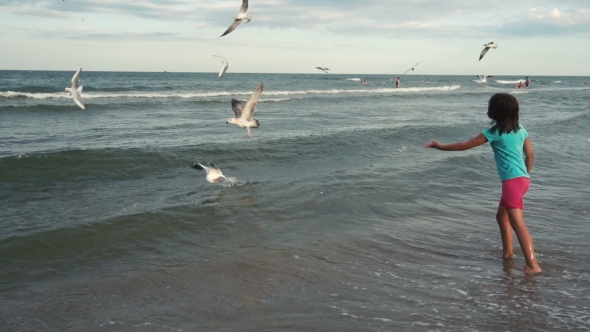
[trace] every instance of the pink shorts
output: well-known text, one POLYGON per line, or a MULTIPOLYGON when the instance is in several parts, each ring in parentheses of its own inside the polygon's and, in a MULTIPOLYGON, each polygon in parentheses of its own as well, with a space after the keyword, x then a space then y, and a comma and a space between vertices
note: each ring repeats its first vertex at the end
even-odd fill
POLYGON ((502 194, 499 205, 507 209, 519 209, 524 210, 524 196, 528 190, 530 185, 530 179, 526 177, 519 177, 517 178, 510 179, 502 182, 502 194))

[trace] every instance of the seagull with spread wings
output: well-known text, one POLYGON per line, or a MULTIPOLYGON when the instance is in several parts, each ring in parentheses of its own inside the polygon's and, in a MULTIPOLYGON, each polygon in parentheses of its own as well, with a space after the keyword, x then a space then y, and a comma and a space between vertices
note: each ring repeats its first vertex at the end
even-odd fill
POLYGON ((232 108, 235 114, 235 118, 230 118, 226 123, 230 123, 240 127, 246 128, 248 132, 248 136, 251 138, 250 128, 259 128, 260 124, 258 120, 252 118, 254 112, 259 98, 263 90, 263 83, 261 82, 257 87, 247 102, 245 106, 242 106, 241 102, 235 99, 232 99, 232 108))
POLYGON ((205 166, 197 162, 190 166, 196 169, 202 169, 206 171, 206 180, 211 183, 218 183, 222 182, 227 179, 222 173, 221 170, 211 163, 208 163, 209 166, 205 166))
POLYGON ((221 56, 215 55, 212 56, 217 57, 218 57, 222 59, 221 61, 223 65, 221 69, 219 74, 219 78, 221 78, 225 73, 229 67, 230 64, 228 60, 225 58, 221 56))
POLYGON ((484 49, 480 52, 479 62, 489 50, 490 48, 494 48, 494 49, 498 48, 499 45, 493 42, 489 42, 491 43, 484 44, 484 49))
POLYGON ((331 69, 324 67, 316 67, 316 69, 324 71, 325 73, 329 73, 327 72, 331 69))
POLYGON ((75 103, 82 109, 86 109, 86 108, 81 98, 81 93, 83 89, 83 85, 78 87, 78 80, 82 70, 81 66, 73 76, 71 80, 72 87, 66 88, 65 87, 65 91, 69 92, 71 96, 73 96, 75 103))
POLYGON ((421 63, 419 62, 417 63, 413 66, 413 67, 409 69, 405 72, 404 71, 404 76, 407 72, 411 71, 414 71, 416 66, 417 66, 421 63))
POLYGON ((237 28, 237 26, 243 21, 241 20, 246 20, 246 23, 250 22, 251 18, 251 14, 247 14, 248 4, 248 0, 243 0, 241 8, 239 13, 235 16, 234 17, 235 19, 231 26, 219 37, 222 37, 228 34, 237 28))
POLYGON ((481 83, 486 83, 489 81, 486 79, 493 77, 493 75, 484 75, 483 77, 479 75, 475 75, 479 78, 479 81, 476 80, 476 82, 481 83))

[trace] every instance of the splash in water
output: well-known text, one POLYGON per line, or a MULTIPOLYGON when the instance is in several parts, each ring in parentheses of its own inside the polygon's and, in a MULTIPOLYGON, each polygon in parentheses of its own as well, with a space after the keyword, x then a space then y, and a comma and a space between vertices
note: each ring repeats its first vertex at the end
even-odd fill
POLYGON ((224 187, 231 187, 238 186, 240 183, 237 178, 233 177, 227 177, 224 179, 225 180, 219 183, 224 187))

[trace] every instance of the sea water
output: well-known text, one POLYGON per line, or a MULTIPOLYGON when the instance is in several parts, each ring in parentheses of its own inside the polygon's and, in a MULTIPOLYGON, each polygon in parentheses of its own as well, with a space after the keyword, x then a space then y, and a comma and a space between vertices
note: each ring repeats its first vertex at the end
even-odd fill
POLYGON ((82 72, 80 81, 87 110, 79 109, 65 90, 74 72, 0 71, 0 324, 3 331, 313 331, 444 330, 525 331, 583 330, 590 328, 590 140, 590 77, 533 77, 530 89, 515 88, 522 76, 496 76, 486 84, 477 83, 467 76, 404 76, 399 89, 387 75, 281 74, 227 74, 219 80, 216 73, 156 73, 82 72), (520 103, 521 122, 530 134, 536 159, 525 204, 525 220, 533 237, 543 275, 531 277, 523 275, 524 259, 515 241, 516 260, 503 263, 499 230, 494 218, 501 189, 489 144, 464 152, 444 152, 422 148, 432 138, 446 143, 468 139, 480 133, 490 123, 486 115, 488 99, 496 92, 514 93, 520 103), (265 87, 253 117, 262 125, 248 138, 246 130, 226 123, 232 115, 231 98, 245 101, 261 81, 265 87), (212 162, 240 185, 226 187, 207 183, 204 172, 189 167, 195 162, 212 162))

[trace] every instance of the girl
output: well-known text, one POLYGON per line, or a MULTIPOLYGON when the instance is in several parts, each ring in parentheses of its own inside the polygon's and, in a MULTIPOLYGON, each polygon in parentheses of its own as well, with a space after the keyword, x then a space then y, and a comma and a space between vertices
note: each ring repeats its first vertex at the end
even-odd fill
POLYGON ((535 257, 533 241, 525 224, 523 212, 524 206, 523 198, 529 187, 529 172, 533 169, 534 155, 532 145, 525 128, 519 125, 519 103, 513 95, 505 93, 497 93, 489 99, 487 116, 491 119, 491 126, 478 135, 467 141, 450 144, 443 144, 434 140, 425 144, 425 148, 434 148, 446 151, 463 151, 479 146, 489 141, 493 150, 498 173, 502 183, 502 193, 497 212, 496 217, 500 230, 503 247, 503 259, 509 259, 513 258, 513 240, 512 229, 515 232, 527 263, 523 271, 527 274, 539 274, 541 270, 535 257), (522 155, 523 150, 525 156, 524 161, 522 155))

